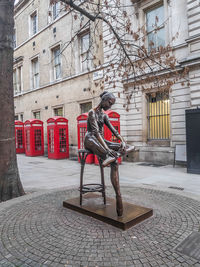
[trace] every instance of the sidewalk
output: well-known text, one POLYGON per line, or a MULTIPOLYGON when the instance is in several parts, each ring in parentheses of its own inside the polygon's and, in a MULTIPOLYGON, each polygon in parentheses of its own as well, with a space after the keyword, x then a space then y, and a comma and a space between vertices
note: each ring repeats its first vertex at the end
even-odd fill
MULTIPOLYGON (((143 166, 138 163, 123 163, 120 167, 120 179, 122 196, 124 201, 143 206, 153 208, 153 216, 128 230, 124 231, 90 217, 68 209, 62 206, 63 200, 78 196, 80 164, 70 160, 49 160, 44 157, 31 158, 19 155, 18 160, 21 179, 27 195, 1 203, 0 204, 0 267, 90 267, 122 267, 126 266, 133 267, 200 267, 200 242, 196 244, 198 248, 196 255, 184 254, 175 248, 192 233, 198 235, 200 231, 200 176, 188 174, 184 168, 168 166, 157 167, 143 166), (179 191, 180 187, 185 189, 179 191)), ((95 182, 100 178, 98 166, 87 165, 85 169, 85 182, 95 182)), ((105 171, 107 196, 114 197, 114 193, 109 178, 109 167, 105 171)), ((100 196, 99 201, 103 201, 100 196)))
MULTIPOLYGON (((151 188, 166 190, 170 192, 186 195, 200 200, 200 175, 194 174, 188 174, 186 168, 178 166, 174 168, 170 165, 158 167, 159 165, 155 167, 147 166, 143 166, 142 163, 137 162, 137 163, 124 162, 119 166, 120 176, 120 185, 144 186, 153 187, 151 188), (168 187, 176 187, 178 188, 171 189, 168 187)), ((31 190, 35 191, 43 189, 47 190, 63 188, 71 186, 79 188, 80 178, 80 165, 77 161, 67 160, 52 160, 45 157, 27 157, 24 155, 18 155, 18 162, 21 179, 25 190, 31 190)), ((87 164, 85 168, 84 181, 87 182, 92 182, 100 181, 100 174, 99 167, 93 164, 87 164)), ((108 166, 105 170, 105 178, 106 185, 110 185, 109 175, 110 169, 108 166)))

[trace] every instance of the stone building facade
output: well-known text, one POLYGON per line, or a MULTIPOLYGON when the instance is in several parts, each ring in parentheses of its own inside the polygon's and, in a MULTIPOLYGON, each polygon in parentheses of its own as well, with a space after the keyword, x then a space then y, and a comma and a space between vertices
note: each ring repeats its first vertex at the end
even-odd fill
MULTIPOLYGON (((78 29, 78 23, 74 18, 70 11, 65 10, 61 3, 51 4, 49 0, 42 1, 36 0, 22 0, 15 6, 14 67, 14 91, 15 113, 15 119, 26 121, 28 119, 36 118, 40 119, 44 122, 45 142, 47 146, 46 129, 46 122, 48 118, 58 115, 66 117, 69 121, 69 133, 70 155, 76 154, 77 138, 77 116, 87 111, 98 102, 98 96, 102 91, 97 83, 102 76, 102 72, 101 67, 98 67, 98 61, 103 61, 102 46, 100 40, 98 44, 98 51, 96 54, 96 64, 94 69, 95 60, 91 64, 91 59, 86 55, 91 36, 91 27, 82 32, 80 31, 76 37, 73 45, 68 45, 72 37, 75 36, 78 29), (73 22, 73 29, 70 28, 73 22)), ((84 23, 86 19, 82 18, 84 23)))
MULTIPOLYGON (((69 120, 69 136, 71 147, 71 155, 76 152, 77 138, 76 117, 98 102, 98 96, 102 89, 96 82, 102 80, 109 71, 112 76, 112 68, 108 71, 105 65, 109 64, 107 55, 115 54, 115 48, 106 45, 113 37, 105 23, 101 25, 103 41, 99 40, 99 48, 95 58, 102 64, 95 64, 90 61, 84 61, 84 52, 83 43, 87 46, 89 31, 80 32, 73 46, 69 46, 65 49, 66 44, 71 40, 73 33, 68 25, 74 24, 74 33, 78 27, 70 12, 61 9, 61 4, 52 5, 47 1, 36 1, 21 0, 15 8, 15 41, 16 45, 14 53, 14 79, 15 101, 15 113, 18 119, 26 120, 34 117, 39 118, 45 122, 50 117, 61 114, 69 120)), ((126 96, 123 90, 129 91, 133 89, 133 83, 131 77, 125 80, 116 79, 115 88, 104 80, 104 89, 111 91, 118 97, 114 109, 121 114, 121 132, 127 142, 138 147, 139 151, 129 156, 129 160, 158 162, 167 164, 173 162, 175 144, 186 144, 185 125, 185 109, 200 107, 200 0, 124 0, 124 6, 128 7, 127 12, 133 12, 132 21, 133 32, 142 25, 148 28, 148 21, 158 16, 160 20, 165 20, 164 26, 153 36, 146 38, 154 38, 156 45, 169 43, 173 48, 173 53, 177 59, 179 69, 188 66, 189 70, 186 78, 187 82, 179 80, 168 93, 167 97, 162 95, 156 87, 149 93, 137 91, 131 101, 128 112, 124 107, 126 96)), ((89 32, 92 36, 92 27, 89 32)))
MULTIPOLYGON (((137 31, 137 28, 145 25, 146 29, 148 28, 148 19, 157 19, 165 22, 163 27, 155 33, 155 45, 164 45, 170 44, 173 48, 173 53, 177 60, 177 68, 189 67, 189 71, 184 80, 178 80, 172 87, 168 93, 168 97, 162 95, 156 87, 147 93, 137 90, 131 100, 128 113, 124 108, 127 95, 123 94, 124 90, 130 91, 134 91, 132 78, 118 81, 115 92, 121 94, 116 106, 119 113, 122 114, 122 132, 128 142, 135 145, 139 148, 139 152, 132 154, 129 160, 147 161, 166 164, 173 163, 175 146, 181 144, 186 144, 185 110, 200 107, 200 2, 197 0, 150 0, 133 0, 131 1, 125 1, 127 8, 127 14, 130 10, 130 5, 135 12, 132 18, 132 23, 133 31, 137 31)), ((113 37, 107 34, 108 30, 107 25, 104 24, 104 37, 108 42, 113 37)), ((110 52, 108 47, 104 47, 104 59, 110 52)), ((114 91, 109 84, 105 84, 106 89, 114 91)), ((148 50, 148 38, 147 38, 146 46, 148 50)))

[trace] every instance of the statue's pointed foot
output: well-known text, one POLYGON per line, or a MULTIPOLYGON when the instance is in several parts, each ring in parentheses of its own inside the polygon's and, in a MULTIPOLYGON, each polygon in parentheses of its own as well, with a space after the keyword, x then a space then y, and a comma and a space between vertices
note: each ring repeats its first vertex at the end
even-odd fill
POLYGON ((122 200, 121 196, 117 196, 116 199, 116 208, 117 214, 118 216, 122 216, 123 214, 123 207, 122 200))
POLYGON ((126 153, 131 153, 129 152, 135 151, 135 146, 130 146, 126 149, 126 153))

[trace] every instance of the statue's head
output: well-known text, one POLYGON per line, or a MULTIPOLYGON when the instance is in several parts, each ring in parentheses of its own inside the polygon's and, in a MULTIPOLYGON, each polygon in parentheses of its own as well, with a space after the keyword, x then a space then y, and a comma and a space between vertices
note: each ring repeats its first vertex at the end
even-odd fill
POLYGON ((114 95, 112 95, 114 94, 106 91, 105 91, 100 95, 101 101, 101 107, 102 107, 104 111, 109 110, 114 103, 115 103, 116 99, 114 95))

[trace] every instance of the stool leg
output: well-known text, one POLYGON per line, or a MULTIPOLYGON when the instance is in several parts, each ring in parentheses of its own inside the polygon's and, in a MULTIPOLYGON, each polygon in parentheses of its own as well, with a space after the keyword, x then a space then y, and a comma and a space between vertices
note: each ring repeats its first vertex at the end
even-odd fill
POLYGON ((102 161, 103 162, 100 158, 98 158, 100 167, 101 175, 101 183, 103 187, 102 196, 104 200, 104 204, 106 204, 106 197, 105 188, 104 173, 104 169, 102 165, 102 161))
POLYGON ((82 194, 83 180, 83 176, 85 164, 85 159, 86 161, 87 153, 85 157, 85 152, 81 152, 83 153, 79 153, 79 156, 81 164, 80 180, 80 204, 82 207, 82 195, 83 193, 82 194))

